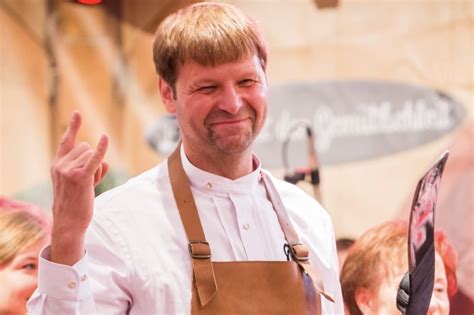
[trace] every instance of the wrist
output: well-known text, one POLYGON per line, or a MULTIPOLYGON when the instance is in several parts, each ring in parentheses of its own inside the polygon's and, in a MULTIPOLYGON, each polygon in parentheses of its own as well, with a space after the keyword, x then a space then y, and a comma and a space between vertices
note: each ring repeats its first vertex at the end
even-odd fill
POLYGON ((53 262, 66 265, 73 265, 82 258, 85 252, 84 240, 85 238, 85 233, 79 233, 58 228, 53 225, 51 236, 51 243, 50 260, 53 262))

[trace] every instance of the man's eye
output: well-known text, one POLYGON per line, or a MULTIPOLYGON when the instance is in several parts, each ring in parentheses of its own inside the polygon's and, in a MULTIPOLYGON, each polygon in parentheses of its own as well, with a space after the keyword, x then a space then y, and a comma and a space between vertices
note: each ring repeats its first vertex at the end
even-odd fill
POLYGON ((213 92, 214 90, 215 92, 216 87, 211 85, 212 86, 204 86, 197 89, 197 90, 199 93, 208 94, 213 92))
POLYGON ((244 87, 248 87, 254 85, 256 81, 252 79, 246 79, 239 81, 239 85, 244 87))

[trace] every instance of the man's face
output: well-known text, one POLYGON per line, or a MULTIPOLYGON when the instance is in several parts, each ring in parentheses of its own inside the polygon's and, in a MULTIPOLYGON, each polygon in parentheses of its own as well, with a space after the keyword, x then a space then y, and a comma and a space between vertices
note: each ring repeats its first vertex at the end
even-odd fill
POLYGON ((192 61, 186 62, 180 69, 176 84, 176 98, 166 96, 171 93, 169 87, 162 82, 161 87, 162 96, 166 107, 169 112, 175 112, 181 129, 184 146, 194 154, 204 153, 211 154, 222 154, 229 155, 241 153, 248 149, 257 135, 262 129, 267 113, 267 86, 266 77, 258 58, 254 56, 248 56, 237 62, 221 64, 213 67, 209 66, 203 66, 192 61))

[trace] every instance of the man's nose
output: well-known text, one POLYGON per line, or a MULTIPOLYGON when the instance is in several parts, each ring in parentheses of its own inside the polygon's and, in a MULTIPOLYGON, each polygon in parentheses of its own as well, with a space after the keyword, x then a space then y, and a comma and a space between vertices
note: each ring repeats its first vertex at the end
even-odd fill
POLYGON ((231 114, 237 114, 240 109, 243 105, 243 102, 238 90, 238 88, 234 86, 226 86, 223 90, 218 104, 218 108, 231 114))

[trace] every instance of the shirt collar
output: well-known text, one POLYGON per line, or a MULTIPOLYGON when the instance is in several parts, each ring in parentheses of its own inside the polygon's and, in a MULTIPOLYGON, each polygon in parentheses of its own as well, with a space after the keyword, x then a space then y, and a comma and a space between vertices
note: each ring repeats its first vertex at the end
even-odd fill
POLYGON ((184 170, 188 177, 192 187, 209 193, 224 194, 234 193, 239 194, 248 194, 255 190, 261 178, 260 174, 261 172, 261 162, 256 155, 253 155, 253 160, 255 168, 251 173, 234 180, 201 170, 195 166, 189 161, 184 152, 183 144, 181 144, 180 150, 181 158, 184 170))

